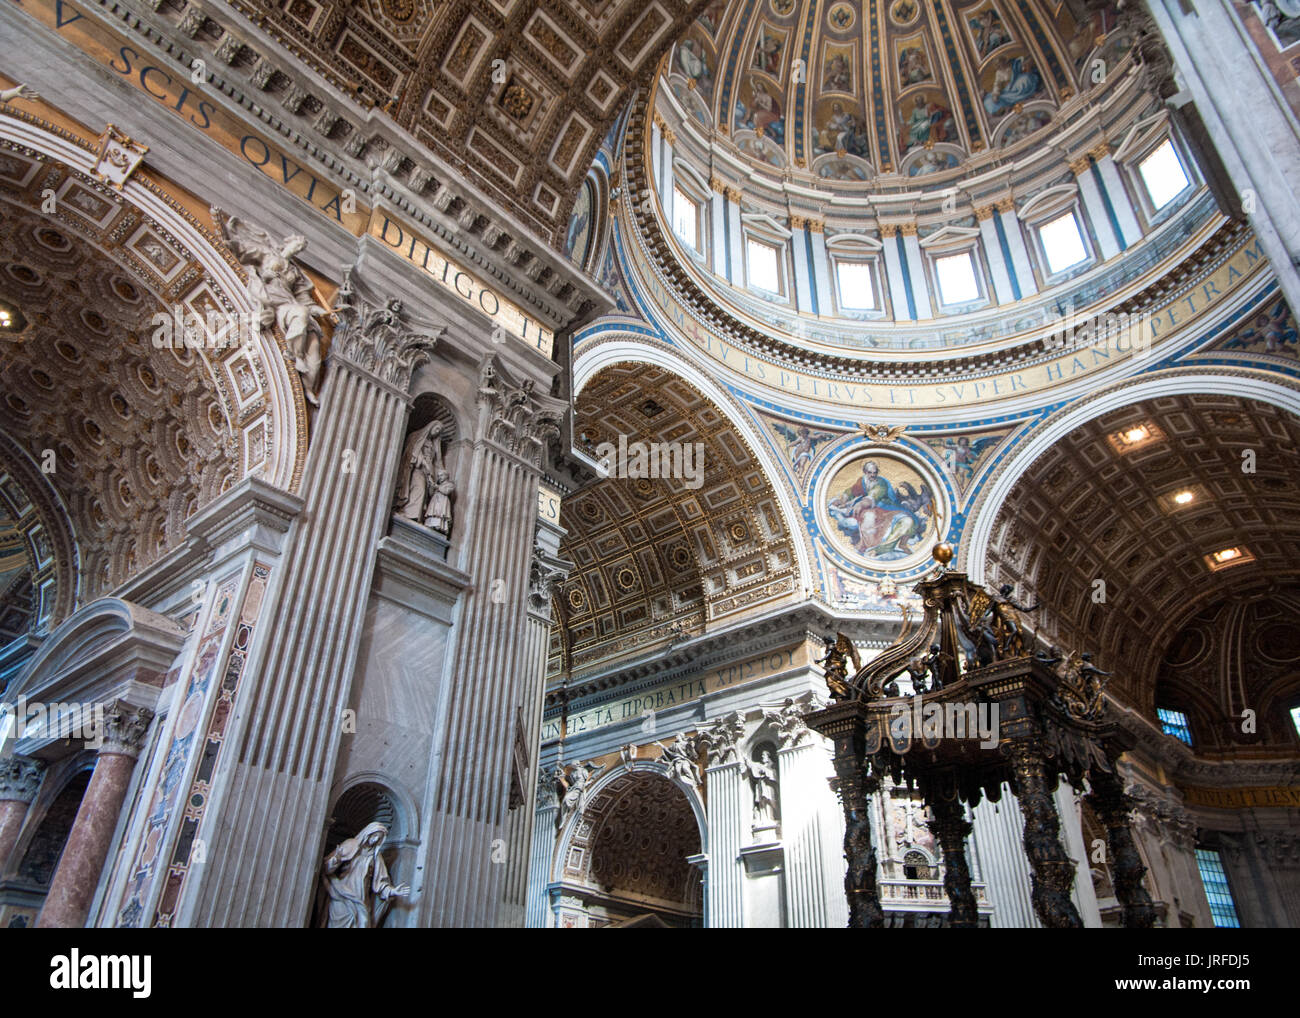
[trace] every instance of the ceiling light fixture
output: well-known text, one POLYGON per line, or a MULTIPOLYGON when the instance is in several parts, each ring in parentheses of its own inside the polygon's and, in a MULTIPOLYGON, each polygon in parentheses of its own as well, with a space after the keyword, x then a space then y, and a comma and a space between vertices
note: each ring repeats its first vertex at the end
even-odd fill
POLYGON ((1193 501, 1194 497, 1194 493, 1189 490, 1184 490, 1174 495, 1173 500, 1176 504, 1185 505, 1193 501))

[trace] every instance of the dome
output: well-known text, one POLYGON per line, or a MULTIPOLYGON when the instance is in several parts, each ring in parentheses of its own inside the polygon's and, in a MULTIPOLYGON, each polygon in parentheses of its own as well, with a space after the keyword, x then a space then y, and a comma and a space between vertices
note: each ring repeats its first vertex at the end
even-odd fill
POLYGON ((664 58, 656 84, 628 113, 621 154, 624 173, 620 258, 651 316, 695 346, 740 386, 813 401, 838 392, 847 406, 950 408, 1043 390, 1040 400, 1060 398, 1060 383, 1096 384, 1175 342, 1189 318, 1170 296, 1189 272, 1255 242, 1214 186, 1221 168, 1172 99, 1169 66, 1152 53, 1149 22, 1104 3, 989 0, 924 7, 910 0, 878 4, 748 0, 710 5, 664 58), (866 377, 879 387, 870 393, 852 386, 866 377))
POLYGON ((1068 119, 1080 96, 1123 74, 1132 39, 1111 10, 1087 11, 1083 3, 983 1, 927 6, 916 0, 886 0, 869 4, 847 0, 821 4, 790 0, 713 1, 673 51, 666 77, 682 108, 705 129, 727 138, 757 172, 803 171, 834 188, 874 183, 880 178, 919 178, 977 171, 1025 148, 1027 139, 1068 119))

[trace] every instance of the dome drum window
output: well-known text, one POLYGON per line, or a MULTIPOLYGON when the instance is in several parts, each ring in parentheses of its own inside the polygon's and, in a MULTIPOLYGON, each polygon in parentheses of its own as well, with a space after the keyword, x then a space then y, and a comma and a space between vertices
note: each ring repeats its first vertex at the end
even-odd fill
POLYGON ((1137 209, 1145 220, 1148 228, 1153 228, 1172 216, 1199 187, 1195 165, 1182 141, 1170 127, 1167 116, 1163 114, 1135 125, 1114 154, 1114 161, 1125 168, 1125 181, 1137 209))
POLYGON ((790 299, 788 241, 791 234, 767 215, 743 216, 745 272, 745 280, 749 289, 768 299, 788 303, 790 299))
POLYGON ((1078 185, 1072 183, 1059 185, 1040 192, 1019 208, 1016 216, 1024 225, 1029 236, 1040 282, 1043 287, 1049 287, 1073 277, 1100 260, 1087 216, 1081 202, 1078 185))

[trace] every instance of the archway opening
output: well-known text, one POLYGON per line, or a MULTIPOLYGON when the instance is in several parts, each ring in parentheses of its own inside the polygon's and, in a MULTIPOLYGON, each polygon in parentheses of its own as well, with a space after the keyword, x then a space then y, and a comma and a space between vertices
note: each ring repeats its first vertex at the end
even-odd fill
POLYGON ((565 891, 558 918, 560 927, 619 927, 633 925, 661 925, 672 928, 700 927, 703 923, 703 879, 701 871, 689 860, 701 853, 701 834, 693 807, 681 787, 657 773, 632 773, 616 780, 593 799, 578 822, 579 830, 569 851, 565 875, 565 891))

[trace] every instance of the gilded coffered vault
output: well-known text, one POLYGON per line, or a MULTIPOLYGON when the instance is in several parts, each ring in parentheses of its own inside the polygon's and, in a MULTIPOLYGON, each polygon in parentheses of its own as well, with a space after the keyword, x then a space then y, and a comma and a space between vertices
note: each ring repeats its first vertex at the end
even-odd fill
POLYGON ((251 2, 235 0, 231 4, 364 106, 381 106, 395 121, 502 204, 549 235, 558 247, 579 188, 595 153, 632 91, 646 84, 669 46, 708 4, 703 0, 500 0, 490 2, 409 0, 251 2))
POLYGON ((552 631, 552 675, 581 673, 610 660, 648 652, 704 631, 709 626, 780 602, 795 593, 797 578, 792 539, 768 477, 727 415, 680 377, 651 366, 627 363, 605 368, 585 384, 576 401, 575 433, 579 447, 597 459, 601 444, 612 444, 611 475, 565 500, 560 523, 567 531, 560 554, 577 565, 567 582, 558 587, 560 626, 552 631), (685 447, 699 476, 620 476, 617 451, 620 440, 633 453, 638 442, 648 451, 685 447))

